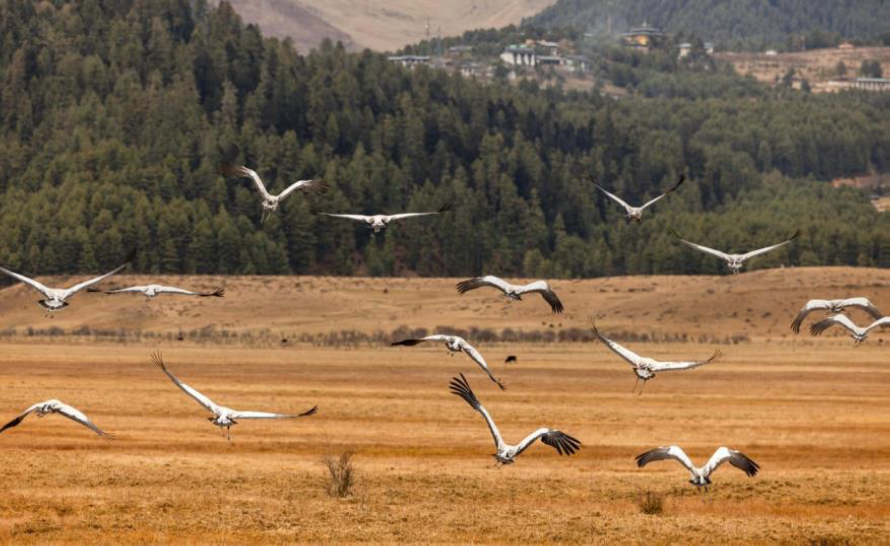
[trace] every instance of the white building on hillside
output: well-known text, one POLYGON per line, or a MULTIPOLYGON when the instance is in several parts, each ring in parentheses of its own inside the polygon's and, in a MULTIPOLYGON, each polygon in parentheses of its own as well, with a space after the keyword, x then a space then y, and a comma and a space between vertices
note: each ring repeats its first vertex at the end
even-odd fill
POLYGON ((524 45, 511 45, 506 48, 500 57, 506 64, 514 66, 536 66, 539 62, 534 48, 524 45))

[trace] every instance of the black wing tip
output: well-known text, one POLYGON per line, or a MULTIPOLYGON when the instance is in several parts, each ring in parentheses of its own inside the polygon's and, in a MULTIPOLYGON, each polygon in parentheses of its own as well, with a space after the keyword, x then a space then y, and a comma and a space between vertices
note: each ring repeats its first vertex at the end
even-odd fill
POLYGON ((811 335, 815 336, 819 336, 826 330, 831 326, 832 322, 828 319, 824 319, 811 325, 809 330, 811 335))
POLYGON ((163 360, 162 354, 159 350, 152 353, 150 358, 152 363, 153 364, 159 367, 166 372, 166 366, 163 360))
POLYGON ((17 426, 23 421, 25 416, 19 416, 14 419, 6 424, 1 428, 0 429, 0 433, 10 428, 17 426))
POLYGON ((646 466, 651 460, 651 456, 656 452, 663 448, 654 448, 640 454, 635 457, 636 463, 639 468, 646 466))
POLYGON ((452 204, 448 203, 440 207, 437 211, 439 213, 443 213, 452 210, 452 204))
POLYGON ((310 185, 306 188, 315 193, 322 194, 326 193, 330 189, 330 185, 325 181, 321 179, 313 179, 310 185))
POLYGON ((131 248, 128 253, 127 252, 126 258, 124 261, 124 265, 126 265, 130 264, 135 261, 136 257, 137 257, 138 251, 136 248, 131 248))
POLYGON ((413 346, 419 344, 422 340, 414 339, 406 339, 400 341, 392 342, 390 346, 413 346))
POLYGON ((672 235, 678 239, 682 239, 682 236, 678 233, 676 229, 672 227, 668 227, 669 231, 672 235))
POLYGON ((451 393, 461 397, 472 406, 475 407, 479 404, 478 400, 471 388, 463 373, 459 373, 459 377, 453 377, 449 385, 451 393))
POLYGON ((677 183, 672 187, 664 193, 670 193, 676 190, 685 182, 686 178, 685 174, 680 174, 677 183))
POLYGON ((561 302, 558 298, 556 298, 554 303, 551 304, 552 311, 557 314, 563 313, 565 308, 561 302))
POLYGON ((222 175, 243 176, 244 174, 244 167, 239 165, 229 164, 225 163, 219 165, 217 169, 217 173, 222 175))
POLYGON ((473 278, 463 281, 459 282, 456 286, 458 293, 463 294, 478 287, 473 285, 478 281, 478 278, 473 278))
POLYGON ((556 430, 544 436, 543 441, 545 444, 555 448, 560 455, 571 456, 580 450, 581 442, 570 435, 558 430, 556 430))
POLYGON ((747 476, 751 477, 756 476, 761 468, 759 464, 745 454, 738 451, 733 452, 739 459, 737 467, 745 472, 747 476))
POLYGON ((802 235, 802 230, 798 228, 794 233, 788 240, 790 241, 794 240, 798 238, 802 235))
POLYGON ((298 417, 300 417, 311 416, 316 414, 318 410, 318 405, 316 405, 306 411, 298 415, 298 417))
POLYGON ((224 297, 225 293, 225 288, 223 287, 219 287, 212 292, 213 293, 208 294, 208 296, 215 297, 224 297))

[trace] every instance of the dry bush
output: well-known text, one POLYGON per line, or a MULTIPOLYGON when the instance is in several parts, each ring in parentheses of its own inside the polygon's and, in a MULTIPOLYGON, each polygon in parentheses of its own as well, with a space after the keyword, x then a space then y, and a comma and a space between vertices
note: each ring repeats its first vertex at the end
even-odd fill
POLYGON ((324 482, 327 492, 331 497, 340 498, 345 498, 350 496, 355 483, 356 471, 353 458, 355 454, 353 450, 349 449, 344 451, 337 457, 330 453, 327 454, 322 457, 322 463, 325 467, 327 471, 324 482))
POLYGON ((664 495, 663 495, 647 490, 645 494, 641 498, 638 504, 641 512, 648 515, 659 515, 663 512, 664 502, 664 495))

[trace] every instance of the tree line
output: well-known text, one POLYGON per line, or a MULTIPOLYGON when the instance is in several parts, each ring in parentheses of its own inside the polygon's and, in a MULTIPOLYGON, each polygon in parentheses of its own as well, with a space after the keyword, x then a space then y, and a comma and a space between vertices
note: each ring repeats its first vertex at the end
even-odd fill
POLYGON ((329 42, 306 56, 298 55, 288 41, 264 38, 255 25, 245 25, 225 1, 213 9, 201 0, 91 0, 43 2, 0 0, 0 265, 32 275, 101 271, 116 266, 134 248, 136 271, 162 273, 439 275, 460 276, 479 274, 574 277, 614 274, 715 272, 720 266, 671 243, 668 227, 676 228, 687 238, 729 250, 773 242, 801 227, 806 232, 799 242, 751 265, 800 264, 889 265, 888 218, 876 212, 859 190, 832 188, 825 180, 890 168, 890 97, 854 93, 835 96, 778 95, 765 98, 614 98, 538 87, 535 83, 484 85, 458 75, 424 68, 408 71, 369 51, 353 54, 329 42), (245 164, 258 171, 274 193, 298 178, 322 177, 332 188, 324 195, 291 195, 264 225, 257 195, 249 180, 223 178, 215 172, 220 163, 245 164), (588 174, 632 203, 658 194, 683 171, 690 181, 662 202, 642 225, 624 225, 620 211, 596 191, 588 174), (446 204, 452 210, 440 216, 406 221, 376 236, 351 222, 318 216, 318 211, 367 213, 436 210, 446 204))
POLYGON ((620 32, 647 22, 668 32, 699 36, 729 50, 762 50, 768 47, 793 51, 837 46, 843 40, 866 44, 890 45, 890 29, 886 23, 890 18, 890 4, 883 0, 818 0, 558 0, 555 4, 523 22, 525 26, 570 27, 592 33, 620 32))

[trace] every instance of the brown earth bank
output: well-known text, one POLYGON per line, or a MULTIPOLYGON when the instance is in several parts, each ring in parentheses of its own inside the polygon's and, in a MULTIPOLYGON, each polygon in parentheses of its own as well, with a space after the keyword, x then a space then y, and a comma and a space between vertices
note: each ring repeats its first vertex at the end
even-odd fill
MULTIPOLYGON (((603 331, 639 338, 724 342, 768 339, 806 345, 815 342, 846 344, 850 339, 841 331, 828 330, 821 338, 812 338, 802 329, 802 335, 793 336, 788 326, 807 299, 866 296, 886 312, 890 307, 890 270, 840 267, 761 270, 734 276, 657 276, 615 277, 585 280, 554 280, 550 283, 565 305, 566 313, 556 316, 539 296, 531 295, 518 302, 509 302, 494 289, 484 288, 459 296, 454 287, 461 279, 415 278, 143 276, 118 275, 101 285, 104 290, 152 282, 206 291, 222 285, 226 291, 225 298, 198 298, 162 295, 150 301, 138 294, 80 293, 72 297, 70 306, 48 318, 36 302, 42 296, 21 282, 0 290, 0 336, 20 338, 30 332, 136 332, 174 338, 180 334, 211 342, 241 335, 263 336, 276 341, 337 332, 377 333, 384 342, 399 328, 435 330, 443 328, 543 333, 553 336, 579 331, 589 332, 591 317, 603 331)), ((87 277, 41 278, 48 285, 69 286, 87 277)), ((868 342, 876 345, 890 340, 886 333, 873 332, 868 342)), ((856 322, 865 323, 869 317, 854 310, 849 313, 856 322)), ((822 315, 814 314, 805 322, 805 327, 822 315)))

